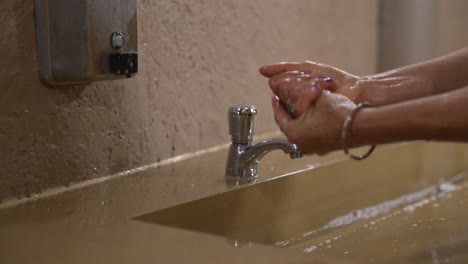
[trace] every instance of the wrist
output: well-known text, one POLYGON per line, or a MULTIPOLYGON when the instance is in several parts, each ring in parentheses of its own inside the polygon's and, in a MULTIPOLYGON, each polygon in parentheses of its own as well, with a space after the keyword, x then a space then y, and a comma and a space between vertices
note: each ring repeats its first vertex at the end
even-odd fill
POLYGON ((367 158, 374 150, 376 146, 372 145, 368 151, 364 154, 360 156, 355 155, 350 153, 349 150, 352 147, 360 146, 360 140, 362 143, 362 139, 358 139, 360 138, 355 135, 351 136, 350 128, 356 115, 365 108, 370 107, 370 106, 367 102, 363 102, 358 104, 348 115, 343 125, 341 133, 341 137, 342 147, 346 155, 353 159, 358 160, 362 160, 367 158), (353 143, 350 142, 349 137, 353 138, 353 143))
POLYGON ((359 96, 357 102, 368 102, 373 106, 383 106, 406 101, 432 95, 434 92, 434 86, 431 78, 425 78, 417 74, 413 75, 402 74, 396 70, 394 71, 363 77, 357 82, 356 87, 359 91, 359 96))
POLYGON ((355 96, 351 99, 357 104, 364 102, 368 102, 370 105, 374 106, 378 105, 382 105, 382 87, 386 85, 385 79, 380 76, 376 75, 369 76, 364 76, 359 78, 356 82, 351 88, 354 92, 355 96))
POLYGON ((367 131, 372 128, 368 126, 369 124, 367 121, 369 116, 373 114, 374 109, 370 107, 368 108, 364 108, 359 111, 355 116, 353 121, 348 129, 348 137, 347 141, 349 147, 358 147, 366 145, 371 144, 366 137, 367 131))
POLYGON ((355 146, 360 146, 378 144, 383 144, 391 142, 396 142, 404 140, 417 140, 426 124, 420 124, 426 115, 421 110, 416 107, 414 107, 412 102, 416 102, 418 100, 405 102, 363 109, 356 117, 350 129, 350 133, 355 146))

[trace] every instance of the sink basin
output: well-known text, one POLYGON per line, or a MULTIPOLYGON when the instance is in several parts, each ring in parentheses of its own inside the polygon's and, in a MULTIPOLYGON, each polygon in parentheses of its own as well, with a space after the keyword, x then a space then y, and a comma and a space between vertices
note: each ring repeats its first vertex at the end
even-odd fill
POLYGON ((458 174, 468 169, 468 146, 459 144, 412 143, 393 146, 377 152, 367 160, 359 162, 348 160, 286 176, 282 176, 215 195, 142 215, 134 218, 138 221, 224 236, 240 243, 258 243, 286 247, 301 243, 315 237, 327 234, 345 226, 371 218, 394 209, 436 194, 441 180, 458 174))

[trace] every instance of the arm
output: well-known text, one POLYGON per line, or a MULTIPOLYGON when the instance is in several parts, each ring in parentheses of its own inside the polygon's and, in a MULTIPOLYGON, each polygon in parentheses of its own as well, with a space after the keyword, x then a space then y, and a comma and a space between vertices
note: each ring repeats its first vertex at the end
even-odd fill
MULTIPOLYGON (((366 101, 375 106, 387 105, 450 91, 468 85, 468 47, 450 54, 439 58, 374 75, 359 77, 328 65, 314 62, 294 63, 282 63, 264 66, 260 68, 260 73, 269 79, 269 84, 275 94, 286 104, 289 91, 299 87, 311 86, 310 78, 296 78, 303 75, 308 76, 320 76, 331 77, 336 85, 330 86, 323 89, 333 88, 331 91, 344 95, 356 103, 366 101), (290 82, 297 79, 301 82, 290 82)), ((311 92, 302 96, 303 100, 314 102, 318 97, 317 93, 311 92)), ((298 111, 297 115, 303 114, 298 111)))
POLYGON ((401 141, 416 140, 459 141, 463 141, 468 142, 468 87, 445 93, 391 105, 364 109, 357 114, 350 128, 351 136, 351 141, 353 145, 363 145, 378 144, 401 141))
POLYGON ((448 55, 424 62, 407 66, 379 74, 361 77, 354 86, 362 90, 361 96, 357 102, 367 101, 373 105, 385 105, 409 100, 413 99, 442 93, 463 87, 468 85, 468 48, 465 48, 448 55))
MULTIPOLYGON (((358 112, 350 126, 347 140, 348 146, 355 146, 379 144, 394 142, 414 140, 461 141, 468 142, 468 86, 445 93, 389 105, 371 108, 365 108, 358 112)), ((324 91, 319 98, 314 106, 309 108, 306 112, 297 118, 291 117, 278 97, 273 98, 273 106, 276 122, 291 143, 297 144, 303 153, 310 154, 322 154, 331 151, 341 149, 341 139, 340 135, 345 119, 356 106, 351 100, 339 94, 324 91)))

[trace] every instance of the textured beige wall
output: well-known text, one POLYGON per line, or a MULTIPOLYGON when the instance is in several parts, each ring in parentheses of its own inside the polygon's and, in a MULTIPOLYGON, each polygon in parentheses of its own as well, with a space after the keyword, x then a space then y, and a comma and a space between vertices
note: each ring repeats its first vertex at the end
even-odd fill
POLYGON ((380 43, 379 48, 379 70, 386 70, 392 69, 406 65, 423 61, 452 52, 464 47, 468 46, 468 17, 465 12, 468 10, 468 1, 464 0, 380 0, 381 17, 380 19, 382 26, 379 30, 380 43))
POLYGON ((468 1, 464 0, 437 0, 438 14, 438 18, 436 32, 436 56, 438 56, 449 53, 464 47, 468 46, 468 17, 467 13, 468 9, 468 1))
POLYGON ((0 201, 7 198, 27 196, 45 189, 108 175, 185 153, 228 142, 226 111, 229 106, 237 104, 254 104, 259 108, 258 133, 276 130, 270 108, 270 93, 265 80, 257 74, 258 66, 276 61, 311 59, 333 64, 358 74, 374 72, 376 61, 376 1, 372 0, 296 0, 292 1, 272 0, 245 0, 163 1, 139 0, 139 26, 140 74, 134 79, 58 89, 49 89, 40 84, 37 77, 33 0, 0 0, 0 23, 2 30, 0 41, 0 201))

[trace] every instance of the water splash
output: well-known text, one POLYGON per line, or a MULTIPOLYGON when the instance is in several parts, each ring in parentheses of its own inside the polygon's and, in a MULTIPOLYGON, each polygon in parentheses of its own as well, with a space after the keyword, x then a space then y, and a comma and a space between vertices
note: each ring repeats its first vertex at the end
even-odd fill
MULTIPOLYGON (((436 200, 436 196, 443 196, 459 188, 454 183, 462 180, 466 177, 466 173, 462 173, 449 179, 445 182, 441 184, 431 186, 415 192, 407 194, 391 200, 372 206, 356 210, 332 220, 320 228, 303 233, 300 237, 296 237, 288 240, 279 241, 273 244, 278 247, 284 247, 300 243, 306 240, 312 236, 316 236, 327 231, 351 224, 355 222, 372 218, 382 214, 387 213, 396 208, 404 206, 403 211, 410 212, 435 200, 436 200)), ((378 222, 383 221, 393 216, 400 214, 400 210, 371 222, 370 225, 374 225, 378 222)), ((314 251, 319 247, 323 246, 323 243, 303 249, 306 254, 314 251)), ((336 240, 342 236, 340 235, 334 240, 336 240)), ((364 227, 368 226, 367 223, 364 227)))

